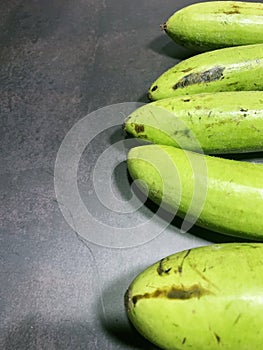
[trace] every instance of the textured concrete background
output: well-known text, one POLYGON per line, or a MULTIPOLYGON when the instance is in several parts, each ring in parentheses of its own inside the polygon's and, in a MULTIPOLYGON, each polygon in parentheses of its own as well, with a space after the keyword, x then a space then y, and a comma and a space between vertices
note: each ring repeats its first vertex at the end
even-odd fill
MULTIPOLYGON (((102 107, 123 102, 147 102, 146 93, 149 86, 159 74, 180 60, 189 56, 190 52, 172 43, 159 27, 174 11, 193 1, 150 0, 52 0, 0 0, 0 110, 1 114, 0 195, 1 201, 0 218, 1 222, 0 241, 0 349, 10 350, 97 349, 155 349, 135 332, 127 321, 123 305, 123 296, 126 288, 137 273, 153 262, 173 252, 223 239, 219 236, 210 234, 208 241, 198 229, 186 234, 181 234, 174 223, 164 232, 148 243, 133 248, 119 249, 102 247, 82 239, 63 218, 57 202, 54 187, 54 166, 58 150, 66 134, 74 124, 89 113, 102 107)), ((80 187, 91 211, 94 206, 88 191, 92 186, 90 175, 99 153, 113 142, 123 137, 121 128, 116 128, 113 135, 97 137, 86 151, 80 165, 80 187)), ((129 184, 124 164, 116 170, 114 187, 119 196, 125 198, 129 184)), ((119 219, 109 214, 109 218, 117 225, 119 219)), ((141 211, 137 216, 142 218, 145 212, 141 211)), ((120 221, 125 225, 126 216, 120 221)))

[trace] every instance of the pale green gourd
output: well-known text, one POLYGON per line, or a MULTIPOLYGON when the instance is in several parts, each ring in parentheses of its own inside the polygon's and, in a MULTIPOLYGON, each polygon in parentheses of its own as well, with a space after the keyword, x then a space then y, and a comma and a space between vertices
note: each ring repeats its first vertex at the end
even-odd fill
POLYGON ((124 130, 135 137, 142 138, 154 143, 173 146, 194 151, 212 154, 235 153, 258 151, 263 151, 263 91, 241 91, 239 92, 227 92, 207 93, 184 96, 178 96, 161 100, 146 104, 132 112, 130 116, 124 121, 124 130))
POLYGON ((193 49, 201 51, 214 49, 223 47, 241 45, 263 43, 263 4, 259 2, 223 1, 207 1, 193 4, 185 7, 175 12, 166 22, 163 27, 168 35, 176 42, 193 49))
POLYGON ((263 90, 263 44, 258 44, 254 45, 250 45, 231 47, 210 51, 193 56, 178 63, 174 66, 170 68, 158 77, 149 88, 148 95, 150 100, 157 100, 169 97, 206 92, 253 90, 263 90))
POLYGON ((263 322, 263 243, 225 243, 190 249, 173 254, 157 262, 143 271, 133 280, 125 295, 125 304, 128 316, 135 327, 144 337, 161 348, 168 350, 261 350, 263 342, 262 326, 263 322))
POLYGON ((144 192, 147 185, 147 194, 150 199, 170 212, 180 216, 201 227, 228 235, 257 240, 263 240, 263 222, 262 218, 263 208, 263 164, 239 161, 210 156, 184 150, 170 146, 156 145, 146 145, 132 148, 129 152, 127 158, 128 170, 133 180, 140 180, 139 185, 144 192))

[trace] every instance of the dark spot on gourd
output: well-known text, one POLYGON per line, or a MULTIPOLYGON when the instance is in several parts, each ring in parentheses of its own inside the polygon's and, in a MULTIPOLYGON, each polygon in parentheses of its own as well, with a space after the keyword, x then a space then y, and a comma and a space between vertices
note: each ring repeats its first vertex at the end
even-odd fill
POLYGON ((223 13, 228 15, 231 14, 240 14, 240 10, 239 6, 238 6, 235 4, 233 4, 232 7, 233 8, 227 11, 223 11, 223 13))
POLYGON ((223 11, 223 13, 228 15, 235 14, 240 14, 240 8, 237 4, 233 3, 229 10, 227 10, 223 11))
POLYGON ((207 83, 218 80, 223 78, 223 72, 225 68, 226 67, 216 66, 206 71, 191 73, 185 76, 174 85, 173 88, 175 90, 179 88, 185 88, 185 87, 197 84, 203 83, 207 83))
POLYGON ((185 344, 186 340, 186 337, 184 337, 182 341, 182 344, 185 344))
POLYGON ((220 344, 221 340, 220 336, 214 332, 214 334, 218 344, 220 344))
POLYGON ((140 295, 137 295, 136 297, 136 295, 132 297, 132 302, 134 306, 135 306, 138 300, 139 298, 140 300, 140 295))
POLYGON ((178 272, 181 273, 183 272, 183 267, 185 260, 189 255, 191 251, 191 249, 190 249, 188 250, 187 250, 183 258, 181 263, 178 267, 178 272))
POLYGON ((183 102, 190 102, 191 101, 189 97, 188 99, 182 99, 183 102))
POLYGON ((233 83, 228 83, 227 86, 233 86, 239 84, 239 82, 231 82, 233 83))
POLYGON ((181 130, 177 130, 173 132, 175 133, 172 134, 176 135, 180 134, 186 136, 184 137, 190 138, 190 135, 191 129, 185 129, 181 130))
POLYGON ((165 298, 173 300, 188 300, 194 298, 200 299, 202 296, 213 294, 212 292, 205 288, 204 288, 199 284, 195 284, 189 287, 184 287, 183 285, 175 286, 171 286, 167 287, 159 288, 152 292, 148 292, 143 294, 139 294, 132 297, 132 302, 134 306, 135 306, 138 301, 144 299, 161 298, 165 298))
POLYGON ((237 324, 241 316, 241 314, 238 314, 238 315, 234 322, 234 325, 237 324))
POLYGON ((194 68, 189 67, 189 68, 184 69, 181 71, 185 73, 190 71, 194 68))
POLYGON ((190 137, 190 129, 185 129, 184 131, 184 135, 188 138, 190 137))
POLYGON ((144 125, 142 124, 135 124, 134 128, 135 128, 136 133, 140 133, 144 132, 144 125))
POLYGON ((240 11, 236 9, 232 9, 234 10, 224 11, 223 13, 228 15, 233 14, 239 14, 240 12, 240 11))
POLYGON ((165 267, 165 262, 167 262, 167 258, 165 259, 160 260, 159 264, 157 268, 157 272, 161 277, 164 274, 169 274, 170 270, 171 272, 172 267, 165 267))
POLYGON ((148 140, 148 135, 144 134, 140 134, 139 133, 138 138, 140 138, 144 140, 148 140))
MULTIPOLYGON (((181 136, 182 135, 186 137, 190 138, 190 135, 191 129, 184 129, 182 130, 175 130, 173 134, 176 136, 177 135, 181 136)), ((191 114, 190 117, 191 118, 192 118, 191 114)))
POLYGON ((152 87, 151 90, 153 92, 157 90, 158 88, 158 86, 156 85, 152 87))

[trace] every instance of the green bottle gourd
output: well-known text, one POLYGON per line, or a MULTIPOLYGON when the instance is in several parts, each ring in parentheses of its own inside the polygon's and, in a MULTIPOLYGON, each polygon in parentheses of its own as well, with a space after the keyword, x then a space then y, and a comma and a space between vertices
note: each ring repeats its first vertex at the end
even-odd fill
POLYGON ((249 45, 225 48, 198 54, 182 61, 167 70, 163 73, 153 82, 148 91, 148 97, 152 101, 175 96, 207 92, 253 90, 263 90, 263 44, 258 44, 254 45, 249 45))
POLYGON ((131 283, 125 295, 125 305, 129 319, 142 335, 160 348, 168 350, 261 350, 263 342, 262 326, 263 322, 263 243, 226 243, 224 244, 215 244, 181 251, 164 258, 145 269, 131 283))
POLYGON ((219 154, 263 151, 263 91, 240 91, 238 92, 227 92, 207 93, 173 97, 164 99, 146 104, 132 112, 126 119, 124 123, 124 130, 135 137, 144 139, 157 144, 169 145, 198 152, 203 152, 207 154, 219 154))
POLYGON ((184 224, 188 222, 215 232, 246 239, 263 240, 263 222, 262 218, 263 208, 263 164, 234 160, 211 156, 184 150, 170 146, 156 145, 145 145, 131 148, 127 157, 127 167, 132 179, 137 180, 137 184, 148 196, 151 200, 168 211, 183 218, 184 224))
POLYGON ((229 46, 245 45, 263 43, 263 4, 259 2, 223 1, 210 1, 197 3, 187 6, 175 12, 166 22, 162 27, 171 38, 176 42, 186 47, 200 51, 212 50, 229 46))

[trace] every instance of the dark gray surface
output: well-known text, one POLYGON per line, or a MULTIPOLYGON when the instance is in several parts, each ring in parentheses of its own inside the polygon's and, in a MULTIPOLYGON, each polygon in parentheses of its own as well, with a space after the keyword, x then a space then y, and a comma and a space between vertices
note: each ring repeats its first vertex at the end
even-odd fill
MULTIPOLYGON (((146 93, 149 86, 158 75, 179 60, 189 56, 190 52, 172 43, 159 27, 173 12, 192 1, 126 0, 52 0, 2 0, 0 4, 0 90, 1 126, 0 193, 1 203, 0 218, 1 222, 0 241, 0 349, 13 350, 52 349, 155 349, 135 332, 128 323, 123 306, 123 297, 125 290, 137 273, 153 262, 176 251, 218 240, 215 234, 207 242, 196 228, 190 233, 180 233, 175 224, 144 244, 128 248, 105 247, 86 241, 66 222, 59 208, 54 187, 54 166, 59 148, 68 131, 80 120, 90 113, 102 107, 123 102, 147 102, 146 93)), ((141 208, 137 216, 121 215, 108 211, 98 202, 93 188, 91 173, 98 156, 105 149, 124 137, 120 125, 97 136, 84 152, 79 169, 79 187, 85 203, 94 216, 112 226, 127 226, 151 216, 152 211, 147 207, 141 208)), ((113 173, 113 189, 117 197, 124 200, 131 197, 125 164, 121 162, 113 173)), ((107 179, 101 171, 101 183, 107 179)), ((87 228, 91 234, 95 228, 91 225, 87 228)), ((158 220, 152 220, 153 228, 158 224, 158 220)), ((114 198, 109 198, 110 205, 114 202, 114 198)))

